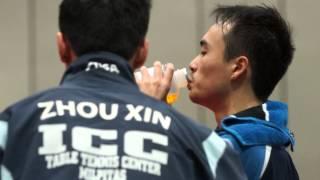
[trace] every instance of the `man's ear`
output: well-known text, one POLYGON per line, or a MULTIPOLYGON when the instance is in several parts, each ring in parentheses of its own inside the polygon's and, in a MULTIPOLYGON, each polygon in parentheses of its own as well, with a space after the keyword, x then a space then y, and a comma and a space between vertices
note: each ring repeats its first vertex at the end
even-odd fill
POLYGON ((143 43, 138 47, 136 52, 132 59, 131 58, 131 63, 133 70, 140 68, 145 62, 147 58, 149 50, 149 41, 146 39, 144 39, 143 43))
POLYGON ((56 39, 58 48, 58 52, 60 57, 61 62, 67 67, 75 60, 76 56, 73 50, 72 49, 70 44, 64 36, 63 33, 59 32, 56 35, 56 39))
POLYGON ((232 69, 231 80, 239 79, 239 78, 243 76, 250 71, 249 70, 250 67, 248 58, 245 56, 241 56, 237 57, 237 58, 233 60, 232 65, 232 69))

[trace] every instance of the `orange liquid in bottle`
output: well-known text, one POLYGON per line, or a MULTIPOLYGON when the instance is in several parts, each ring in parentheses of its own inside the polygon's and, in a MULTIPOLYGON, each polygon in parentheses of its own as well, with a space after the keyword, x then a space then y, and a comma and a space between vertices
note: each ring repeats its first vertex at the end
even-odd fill
POLYGON ((172 104, 177 101, 178 97, 178 93, 174 92, 169 92, 166 98, 166 102, 171 105, 172 104))

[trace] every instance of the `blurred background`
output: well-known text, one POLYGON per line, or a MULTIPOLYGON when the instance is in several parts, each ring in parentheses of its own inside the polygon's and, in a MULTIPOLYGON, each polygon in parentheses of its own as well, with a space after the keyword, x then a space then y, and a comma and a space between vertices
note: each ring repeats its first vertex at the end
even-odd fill
MULTIPOLYGON (((150 41, 151 49, 147 64, 149 67, 156 60, 174 63, 176 68, 187 67, 189 63, 198 52, 199 48, 199 41, 212 22, 209 15, 213 8, 220 4, 247 4, 251 5, 263 3, 277 7, 281 13, 291 24, 293 31, 293 37, 296 48, 294 60, 286 76, 278 86, 273 94, 272 99, 288 102, 289 106, 289 126, 295 134, 296 140, 295 151, 292 155, 302 180, 316 180, 320 170, 320 141, 317 137, 316 133, 320 126, 320 121, 318 117, 320 94, 319 71, 320 63, 319 46, 320 38, 319 34, 320 30, 320 13, 319 9, 320 1, 309 0, 187 0, 153 0, 153 7, 148 37, 150 41)), ((58 30, 58 6, 61 0, 0 0, 0 50, 1 54, 0 69, 0 110, 20 99, 34 93, 54 86, 58 84, 64 69, 58 58, 55 40, 55 35, 58 30)), ((214 115, 205 109, 191 103, 188 98, 186 90, 182 90, 180 98, 174 105, 175 108, 212 128, 215 128, 214 115)))

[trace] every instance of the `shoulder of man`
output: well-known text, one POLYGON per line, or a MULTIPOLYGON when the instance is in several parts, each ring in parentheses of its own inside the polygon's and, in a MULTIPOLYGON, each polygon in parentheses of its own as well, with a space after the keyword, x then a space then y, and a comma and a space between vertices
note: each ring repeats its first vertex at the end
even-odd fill
POLYGON ((284 147, 273 147, 268 145, 254 146, 241 146, 237 141, 237 140, 230 135, 226 134, 220 134, 221 137, 229 144, 240 154, 240 158, 245 171, 249 178, 253 180, 257 179, 266 179, 270 180, 274 179, 278 179, 281 177, 280 179, 295 179, 293 180, 300 179, 294 165, 289 154, 284 147))
POLYGON ((290 155, 284 147, 272 147, 270 156, 268 164, 263 175, 262 176, 261 180, 271 180, 282 179, 299 180, 299 176, 294 164, 290 155))

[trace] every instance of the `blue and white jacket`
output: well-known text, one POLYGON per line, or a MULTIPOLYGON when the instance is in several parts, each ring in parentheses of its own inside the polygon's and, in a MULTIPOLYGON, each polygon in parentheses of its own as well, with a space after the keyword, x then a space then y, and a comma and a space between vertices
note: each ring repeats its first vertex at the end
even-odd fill
POLYGON ((177 180, 223 180, 228 179, 239 180, 246 179, 240 160, 237 155, 215 132, 195 122, 179 113, 169 106, 141 93, 134 80, 132 71, 126 60, 112 53, 103 52, 103 53, 90 54, 82 56, 73 63, 65 73, 60 86, 34 95, 11 106, 0 114, 0 180, 73 180, 77 179, 86 180, 177 180))
POLYGON ((299 179, 298 174, 292 161, 290 156, 285 148, 290 145, 292 150, 295 143, 293 135, 287 127, 288 115, 287 105, 283 103, 274 101, 268 101, 260 106, 251 108, 233 115, 229 116, 222 120, 221 128, 217 130, 218 134, 233 146, 240 154, 241 160, 249 179, 254 180, 262 179, 263 180, 295 180, 299 179))

